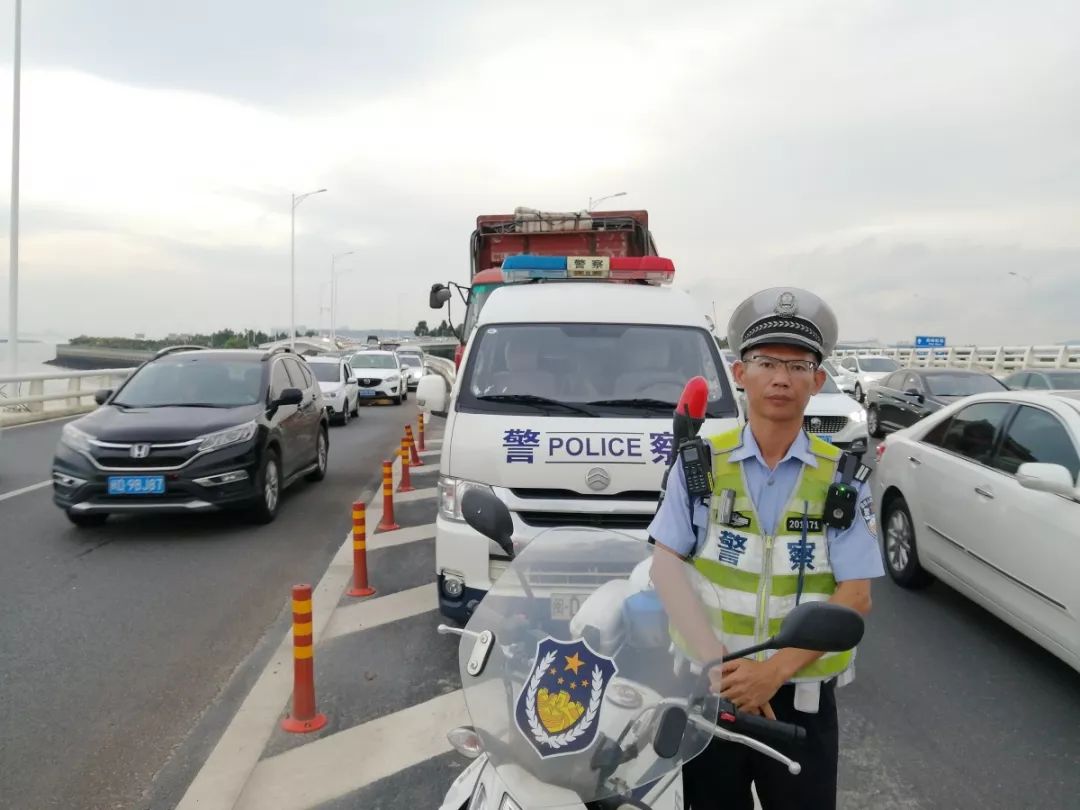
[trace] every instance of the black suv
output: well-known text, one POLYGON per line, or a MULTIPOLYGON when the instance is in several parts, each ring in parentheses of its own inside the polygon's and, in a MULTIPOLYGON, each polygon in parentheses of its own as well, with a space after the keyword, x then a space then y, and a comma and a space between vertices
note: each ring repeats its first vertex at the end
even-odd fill
POLYGON ((317 482, 325 477, 328 457, 328 420, 319 385, 303 358, 286 350, 212 350, 195 347, 175 347, 163 350, 136 370, 117 391, 99 391, 95 398, 103 407, 65 426, 53 462, 54 501, 77 526, 100 525, 112 513, 186 513, 233 509, 247 510, 256 522, 271 522, 276 515, 282 490, 302 476, 317 482))

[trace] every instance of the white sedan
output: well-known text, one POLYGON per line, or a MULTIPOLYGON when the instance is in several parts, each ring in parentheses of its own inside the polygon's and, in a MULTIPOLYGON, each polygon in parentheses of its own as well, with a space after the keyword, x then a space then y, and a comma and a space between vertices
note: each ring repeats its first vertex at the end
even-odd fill
POLYGON ((358 402, 359 398, 357 382, 347 361, 339 357, 327 356, 314 356, 306 359, 319 384, 326 406, 327 412, 331 419, 343 425, 348 424, 349 418, 358 415, 358 402))
POLYGON ((972 599, 1080 671, 1080 491, 1080 392, 1002 392, 974 395, 945 408, 913 426, 890 435, 878 448, 879 458, 873 480, 874 502, 881 520, 885 562, 890 576, 903 587, 921 587, 935 576, 972 599))
POLYGON ((851 391, 857 401, 863 402, 865 398, 865 393, 872 384, 891 373, 900 369, 900 365, 893 359, 882 356, 846 356, 841 359, 837 369, 838 374, 837 381, 840 388, 845 391, 851 391))
POLYGON ((860 457, 867 451, 869 436, 866 410, 850 396, 840 391, 832 377, 827 375, 822 391, 811 397, 804 415, 804 427, 807 432, 816 434, 825 440, 860 457))

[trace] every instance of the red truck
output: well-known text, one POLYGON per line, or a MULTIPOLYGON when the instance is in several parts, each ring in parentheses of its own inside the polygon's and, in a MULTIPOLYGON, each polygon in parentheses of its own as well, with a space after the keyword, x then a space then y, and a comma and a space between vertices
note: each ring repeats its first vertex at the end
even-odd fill
POLYGON ((465 345, 475 325, 480 311, 493 290, 506 283, 501 270, 503 262, 507 257, 525 254, 541 256, 575 256, 628 257, 658 256, 657 248, 648 225, 648 212, 643 210, 557 213, 518 207, 513 214, 478 215, 470 241, 470 282, 467 287, 453 282, 433 284, 428 300, 433 309, 439 309, 450 301, 453 287, 457 289, 466 305, 465 317, 458 331, 460 342, 455 351, 455 363, 460 363, 465 345))

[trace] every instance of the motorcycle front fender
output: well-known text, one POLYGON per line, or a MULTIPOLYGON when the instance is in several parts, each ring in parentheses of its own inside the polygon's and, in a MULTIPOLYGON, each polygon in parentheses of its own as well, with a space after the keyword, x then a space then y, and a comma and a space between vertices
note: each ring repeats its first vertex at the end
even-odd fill
POLYGON ((482 754, 462 771, 452 784, 438 810, 460 810, 468 804, 487 764, 488 758, 487 754, 482 754))

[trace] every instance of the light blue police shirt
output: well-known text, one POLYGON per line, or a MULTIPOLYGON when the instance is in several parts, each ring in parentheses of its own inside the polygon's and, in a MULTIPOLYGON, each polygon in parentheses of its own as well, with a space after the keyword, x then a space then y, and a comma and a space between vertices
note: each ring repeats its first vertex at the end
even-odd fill
MULTIPOLYGON (((797 484, 802 465, 818 466, 818 458, 811 453, 809 439, 805 432, 800 433, 786 455, 773 470, 767 466, 752 431, 747 424, 743 429, 741 446, 730 453, 730 461, 741 461, 746 484, 763 532, 773 535, 797 484)), ((868 481, 858 487, 855 519, 849 528, 842 530, 827 527, 826 534, 830 564, 837 581, 877 578, 885 575, 876 535, 876 524, 868 481)), ((681 464, 675 463, 668 478, 666 496, 649 529, 649 535, 664 546, 685 557, 693 554, 705 540, 708 517, 707 499, 696 498, 693 525, 691 525, 685 481, 681 464)))

